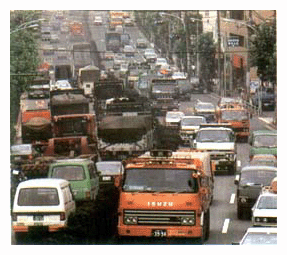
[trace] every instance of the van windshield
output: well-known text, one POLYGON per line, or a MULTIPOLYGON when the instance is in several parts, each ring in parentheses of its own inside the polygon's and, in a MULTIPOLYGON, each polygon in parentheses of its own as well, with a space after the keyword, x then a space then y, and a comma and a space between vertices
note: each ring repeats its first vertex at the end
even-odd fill
POLYGON ((56 188, 22 188, 19 193, 18 200, 18 205, 21 206, 36 206, 59 205, 59 200, 58 193, 56 188))
POLYGON ((54 178, 59 178, 64 179, 70 181, 78 181, 83 180, 85 179, 85 175, 84 170, 82 166, 74 166, 69 165, 67 166, 57 166, 52 169, 52 173, 51 177, 54 178))
POLYGON ((178 192, 195 193, 198 191, 198 186, 197 179, 192 177, 193 170, 189 170, 169 169, 126 169, 126 172, 124 180, 123 187, 124 191, 131 192, 157 192, 176 193, 178 192))

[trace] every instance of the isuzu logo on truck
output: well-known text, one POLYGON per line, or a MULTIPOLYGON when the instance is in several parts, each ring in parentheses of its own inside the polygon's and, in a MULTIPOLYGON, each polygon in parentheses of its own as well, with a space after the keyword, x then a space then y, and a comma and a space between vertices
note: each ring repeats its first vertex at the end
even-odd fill
POLYGON ((148 202, 148 206, 173 206, 173 202, 148 202))

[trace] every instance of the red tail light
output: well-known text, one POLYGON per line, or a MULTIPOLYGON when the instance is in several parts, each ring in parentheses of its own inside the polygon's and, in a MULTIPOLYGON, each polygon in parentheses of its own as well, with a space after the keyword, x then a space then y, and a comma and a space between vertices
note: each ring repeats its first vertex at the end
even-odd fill
POLYGON ((66 216, 65 212, 61 212, 60 215, 60 220, 62 221, 66 219, 66 216))

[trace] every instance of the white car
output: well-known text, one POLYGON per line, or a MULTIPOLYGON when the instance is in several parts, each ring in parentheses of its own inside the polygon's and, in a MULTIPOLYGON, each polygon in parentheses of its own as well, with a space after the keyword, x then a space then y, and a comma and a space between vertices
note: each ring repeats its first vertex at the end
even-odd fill
POLYGON ((135 52, 135 48, 134 50, 133 46, 129 45, 125 45, 124 50, 123 48, 123 52, 124 52, 126 56, 134 56, 135 52))
POLYGON ((103 21, 102 22, 102 17, 100 16, 95 16, 94 20, 94 24, 97 25, 102 25, 103 21))
POLYGON ((76 207, 69 181, 61 179, 42 178, 44 179, 33 179, 21 182, 18 186, 15 195, 12 213, 12 228, 15 233, 16 242, 22 232, 26 233, 30 231, 34 228, 40 227, 45 228, 50 232, 58 231, 62 228, 67 227, 69 215, 76 210, 76 207))
POLYGON ((145 59, 147 55, 150 54, 156 54, 155 50, 152 48, 147 48, 146 50, 145 48, 144 55, 145 59))
POLYGON ((58 80, 55 85, 55 89, 64 90, 68 89, 72 89, 72 87, 70 83, 68 82, 70 81, 64 80, 58 80))
POLYGON ((252 209, 252 222, 253 226, 275 227, 277 227, 277 193, 272 192, 268 190, 266 191, 265 192, 264 187, 262 192, 259 196, 257 200, 252 209))
POLYGON ((159 68, 164 65, 168 65, 168 63, 166 59, 164 58, 157 58, 157 60, 155 64, 155 67, 159 68))
POLYGON ((166 113, 166 117, 165 119, 166 125, 180 125, 180 122, 184 116, 185 116, 183 112, 179 111, 169 111, 166 113))
POLYGON ((276 245, 277 243, 277 228, 271 227, 251 227, 249 228, 248 228, 242 239, 239 243, 234 243, 232 244, 247 245, 276 245))
POLYGON ((188 77, 186 77, 185 73, 181 72, 174 72, 172 76, 173 79, 185 79, 188 77))

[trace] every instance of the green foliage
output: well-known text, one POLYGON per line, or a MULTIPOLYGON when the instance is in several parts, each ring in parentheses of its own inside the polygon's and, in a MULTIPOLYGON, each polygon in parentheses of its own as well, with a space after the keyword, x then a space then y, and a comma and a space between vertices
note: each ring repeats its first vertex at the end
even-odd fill
POLYGON ((272 82, 276 82, 277 53, 276 46, 277 48, 276 41, 276 24, 271 25, 263 23, 257 27, 256 32, 252 37, 250 49, 251 59, 251 66, 257 66, 257 74, 263 78, 272 82))
POLYGON ((206 84, 211 85, 211 80, 215 77, 216 67, 215 62, 216 46, 213 40, 213 36, 212 33, 204 33, 199 37, 198 46, 199 57, 200 65, 200 75, 199 73, 200 78, 204 80, 206 84))

